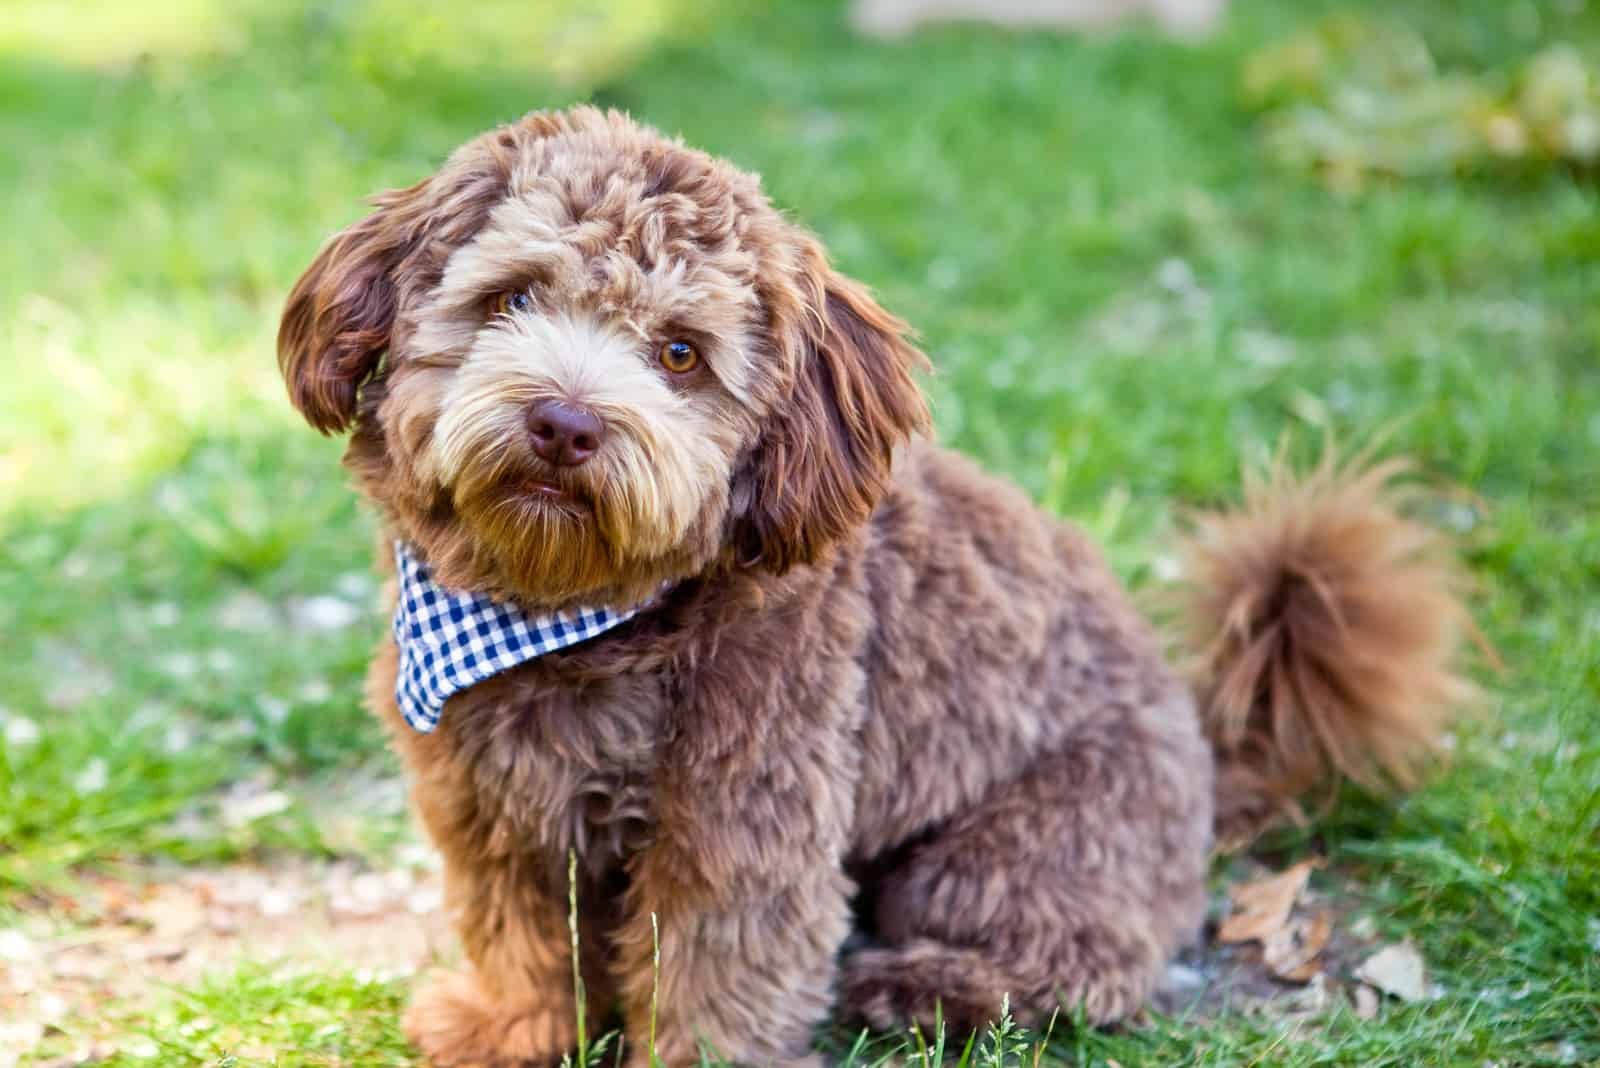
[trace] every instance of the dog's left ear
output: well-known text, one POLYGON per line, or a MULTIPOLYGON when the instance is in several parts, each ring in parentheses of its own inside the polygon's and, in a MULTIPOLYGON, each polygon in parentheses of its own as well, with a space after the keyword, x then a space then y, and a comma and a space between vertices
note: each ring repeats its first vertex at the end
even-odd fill
POLYGON ((377 374, 394 330, 398 306, 404 292, 425 290, 437 282, 450 252, 471 237, 484 224, 493 205, 501 199, 520 147, 558 127, 564 119, 536 112, 515 125, 494 130, 459 148, 438 174, 406 188, 390 190, 374 197, 375 211, 330 239, 294 286, 285 305, 278 336, 279 363, 293 404, 317 430, 327 434, 347 430, 357 417, 359 390, 377 374))
POLYGON ((787 359, 792 378, 775 406, 747 467, 743 520, 737 536, 739 553, 780 573, 795 564, 813 562, 835 540, 864 522, 888 485, 894 448, 929 426, 928 408, 914 376, 928 361, 907 339, 908 326, 876 304, 864 287, 832 270, 816 241, 802 238, 796 281, 766 294, 776 345, 787 359))

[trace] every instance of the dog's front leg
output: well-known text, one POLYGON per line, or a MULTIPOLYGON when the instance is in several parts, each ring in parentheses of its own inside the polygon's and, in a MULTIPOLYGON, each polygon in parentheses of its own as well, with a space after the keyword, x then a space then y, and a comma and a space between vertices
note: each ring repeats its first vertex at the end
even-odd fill
MULTIPOLYGON (((448 727, 434 736, 400 735, 402 753, 411 769, 413 798, 419 817, 443 856, 446 904, 468 960, 465 970, 436 970, 417 991, 404 1017, 404 1031, 435 1067, 470 1065, 479 1068, 521 1068, 557 1064, 576 1044, 576 1014, 564 866, 555 858, 524 851, 519 834, 475 805, 467 765, 453 758, 448 727)), ((607 998, 602 948, 598 936, 584 938, 584 974, 592 993, 591 1008, 603 1015, 607 998)), ((591 915, 579 916, 589 936, 591 915)))
POLYGON ((406 1034, 438 1066, 466 1065, 510 1068, 555 1063, 575 1045, 576 1011, 572 990, 572 968, 565 905, 552 885, 505 857, 461 862, 446 855, 447 896, 469 963, 468 971, 435 971, 415 995, 404 1020, 406 1034))
POLYGON ((848 929, 847 882, 837 870, 742 901, 686 909, 669 907, 656 915, 660 926, 660 966, 658 983, 646 955, 631 950, 650 945, 649 913, 632 921, 626 935, 630 950, 629 973, 624 977, 626 1030, 631 1051, 629 1068, 644 1068, 650 1041, 654 993, 654 1043, 658 1062, 672 1068, 699 1063, 702 1048, 711 1052, 713 1059, 751 1066, 807 1066, 821 1063, 811 1051, 812 1037, 829 1013, 836 989, 836 954, 848 929))
POLYGON ((697 1063, 702 1047, 737 1065, 788 1066, 819 1064, 810 1046, 816 1028, 825 1021, 835 997, 837 953, 850 928, 849 899, 853 887, 840 867, 853 809, 854 753, 840 734, 792 712, 764 725, 746 708, 748 730, 728 748, 680 746, 662 776, 657 840, 631 864, 626 918, 617 941, 617 974, 633 1068, 646 1067, 652 1031, 658 1060, 671 1068, 697 1063), (659 969, 652 960, 654 931, 659 930, 659 969))

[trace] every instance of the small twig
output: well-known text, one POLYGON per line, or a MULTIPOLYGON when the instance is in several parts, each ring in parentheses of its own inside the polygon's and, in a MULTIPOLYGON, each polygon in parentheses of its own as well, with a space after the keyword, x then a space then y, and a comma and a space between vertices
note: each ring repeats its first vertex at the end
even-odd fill
POLYGON ((653 950, 653 975, 650 1009, 648 1057, 650 1068, 655 1068, 658 1064, 656 1045, 660 965, 660 940, 657 914, 652 910, 651 915, 653 950))
POLYGON ((586 1027, 586 994, 581 972, 581 967, 576 875, 577 864, 575 850, 569 850, 569 892, 568 896, 569 912, 568 917, 571 947, 577 1035, 577 1068, 589 1068, 588 1045, 586 1027))

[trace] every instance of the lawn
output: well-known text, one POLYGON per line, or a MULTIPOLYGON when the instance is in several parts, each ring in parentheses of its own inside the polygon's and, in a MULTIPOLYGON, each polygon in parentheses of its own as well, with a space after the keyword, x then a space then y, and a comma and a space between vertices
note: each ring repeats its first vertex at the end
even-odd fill
MULTIPOLYGON (((1476 617, 1506 666, 1477 670, 1490 698, 1456 734, 1452 766, 1430 786, 1396 804, 1353 796, 1332 816, 1260 847, 1268 868, 1315 853, 1327 859, 1313 879, 1357 940, 1413 943, 1429 966, 1436 997, 1357 1018, 1335 973, 1326 1004, 1238 1001, 1219 1014, 1178 1009, 1112 1035, 1058 1026, 1045 1055, 1068 1064, 1514 1065, 1600 1062, 1600 195, 1595 172, 1523 165, 1341 184, 1274 161, 1239 87, 1249 58, 1336 10, 1392 20, 1421 34, 1440 66, 1494 79, 1556 42, 1600 58, 1600 5, 1571 2, 1238 0, 1222 33, 1193 47, 1137 32, 1094 38, 957 28, 884 45, 853 36, 838 5, 626 1, 602 18, 576 2, 491 0, 426 17, 393 0, 348 3, 185 0, 158 14, 110 0, 63 4, 10 0, 0 33, 0 607, 0 1063, 25 1046, 21 1064, 388 1066, 411 1063, 396 1021, 410 978, 361 951, 257 950, 310 914, 311 886, 397 932, 431 918, 429 860, 408 831, 394 765, 359 704, 360 673, 384 626, 369 565, 373 529, 337 469, 339 447, 297 422, 276 375, 273 336, 283 295, 328 232, 356 218, 371 191, 417 180, 462 139, 531 108, 587 99, 623 109, 760 173, 774 198, 823 235, 841 265, 918 327, 938 372, 930 383, 940 435, 1094 532, 1131 583, 1153 585, 1183 506, 1227 499, 1244 464, 1285 441, 1304 456, 1327 435, 1415 456, 1436 519, 1458 533, 1474 580, 1476 617), (58 967, 68 947, 149 943, 168 922, 175 949, 96 957, 99 977, 58 967), (216 968, 171 965, 204 955, 183 919, 194 900, 228 915, 207 929, 216 968)), ((898 1047, 890 1035, 850 1055, 863 1066, 898 1047)))

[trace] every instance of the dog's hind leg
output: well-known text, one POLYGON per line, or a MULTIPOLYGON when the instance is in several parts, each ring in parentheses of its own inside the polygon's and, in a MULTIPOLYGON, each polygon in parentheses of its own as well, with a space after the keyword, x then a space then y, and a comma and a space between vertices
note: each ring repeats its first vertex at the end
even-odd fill
POLYGON ((1004 995, 1019 1021, 1039 1026, 1059 1007, 1066 1017, 1080 1008, 1091 1023, 1113 1022, 1140 1008, 1173 951, 1196 930, 1204 911, 1204 881, 1212 817, 1212 765, 1185 697, 1162 706, 1110 711, 1089 721, 1059 754, 1048 756, 922 841, 872 889, 879 945, 854 952, 845 963, 841 1000, 845 1015, 885 1029, 912 1022, 931 1030, 937 1011, 953 1030, 978 1028, 998 1016, 1004 995))

